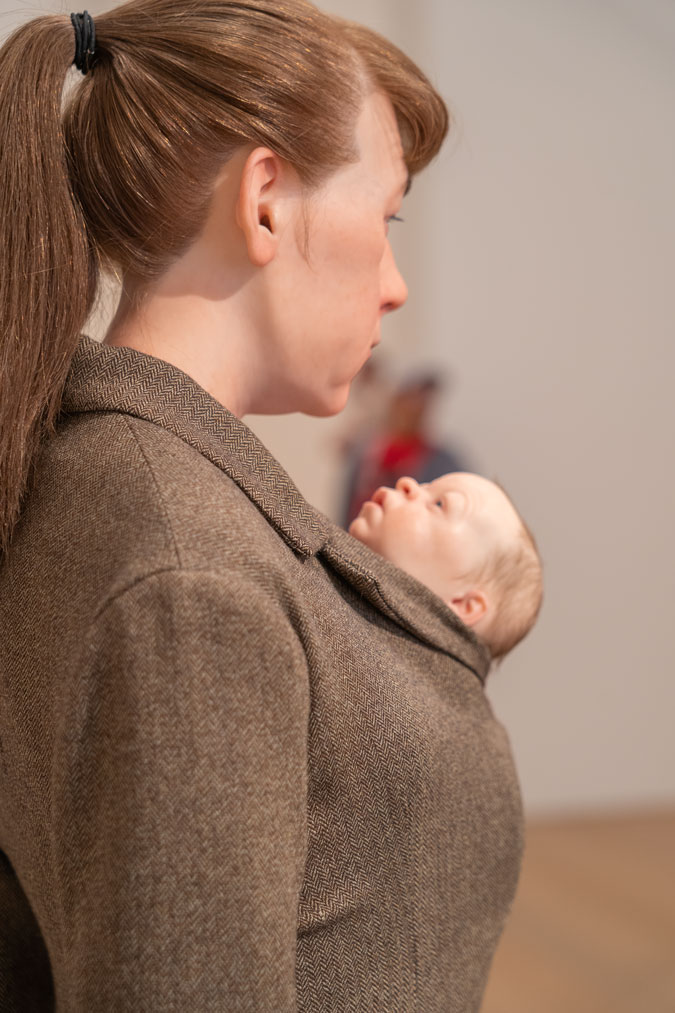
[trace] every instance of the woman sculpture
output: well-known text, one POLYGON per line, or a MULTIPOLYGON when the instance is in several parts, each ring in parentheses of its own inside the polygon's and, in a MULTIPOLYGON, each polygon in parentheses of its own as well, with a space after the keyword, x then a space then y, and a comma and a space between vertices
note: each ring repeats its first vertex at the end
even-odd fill
POLYGON ((521 796, 507 736, 483 691, 489 660, 479 641, 434 593, 356 540, 305 501, 280 464, 241 419, 248 413, 334 415, 344 407, 352 380, 380 339, 380 319, 407 298, 386 234, 412 178, 437 154, 449 125, 445 106, 420 69, 375 32, 323 13, 303 0, 132 0, 92 20, 88 13, 38 17, 15 31, 0 51, 0 888, 0 1008, 4 1011, 143 1011, 461 1013, 478 1009, 496 946, 515 893, 523 846, 521 796), (103 272, 115 272, 123 284, 119 307, 102 343, 83 333, 103 272), (63 97, 72 54, 84 77, 63 97))

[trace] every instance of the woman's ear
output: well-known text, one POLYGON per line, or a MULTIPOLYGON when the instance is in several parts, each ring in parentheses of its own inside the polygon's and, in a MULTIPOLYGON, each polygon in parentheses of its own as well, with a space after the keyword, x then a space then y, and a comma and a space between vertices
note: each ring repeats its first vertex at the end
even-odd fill
POLYGON ((235 210, 236 222, 242 231, 251 264, 261 267, 269 263, 276 254, 279 238, 279 200, 285 181, 285 174, 280 157, 268 148, 258 147, 249 154, 243 168, 235 210))
POLYGON ((456 612, 465 624, 470 627, 474 626, 488 612, 488 601, 486 596, 482 591, 476 590, 469 590, 465 594, 453 598, 447 603, 451 609, 456 612))

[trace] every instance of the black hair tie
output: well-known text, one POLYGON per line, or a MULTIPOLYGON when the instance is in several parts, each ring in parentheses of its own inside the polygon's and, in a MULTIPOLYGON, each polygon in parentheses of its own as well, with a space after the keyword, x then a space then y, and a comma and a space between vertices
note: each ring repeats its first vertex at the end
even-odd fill
POLYGON ((92 66, 92 59, 95 47, 95 32, 94 21, 86 10, 82 13, 71 13, 70 17, 75 31, 76 41, 76 47, 74 63, 79 70, 85 75, 92 66))

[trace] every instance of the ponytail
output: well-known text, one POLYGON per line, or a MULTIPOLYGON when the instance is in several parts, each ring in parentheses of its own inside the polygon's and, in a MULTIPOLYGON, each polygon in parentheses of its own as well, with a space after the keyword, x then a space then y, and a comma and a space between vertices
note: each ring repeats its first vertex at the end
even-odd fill
POLYGON ((446 105, 422 72, 399 49, 368 28, 325 14, 307 0, 130 0, 95 17, 95 60, 86 74, 63 102, 64 81, 76 54, 87 49, 91 26, 62 14, 39 17, 16 29, 0 50, 0 557, 6 550, 35 474, 41 443, 53 433, 69 368, 83 327, 91 312, 101 276, 133 277, 141 296, 195 241, 208 217, 216 175, 237 150, 249 142, 269 147, 293 166, 308 192, 317 187, 339 167, 359 159, 354 127, 368 89, 379 88, 390 97, 400 128, 405 162, 411 175, 423 169, 439 150, 449 126, 446 105))
POLYGON ((7 549, 24 499, 32 481, 40 443, 53 432, 66 377, 81 329, 92 308, 98 281, 98 258, 88 238, 84 219, 71 190, 61 123, 61 102, 64 83, 75 49, 73 27, 68 19, 50 14, 18 27, 0 50, 0 558, 7 549))

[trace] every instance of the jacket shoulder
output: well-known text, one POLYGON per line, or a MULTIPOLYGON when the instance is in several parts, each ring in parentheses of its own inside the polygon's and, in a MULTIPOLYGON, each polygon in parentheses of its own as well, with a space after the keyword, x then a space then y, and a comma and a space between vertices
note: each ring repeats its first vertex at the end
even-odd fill
POLYGON ((164 569, 217 570, 244 564, 255 555, 287 548, 233 479, 178 436, 150 422, 116 412, 86 412, 65 417, 42 452, 33 489, 27 499, 9 556, 7 576, 16 587, 39 582, 43 589, 87 597, 93 605, 150 574, 164 569))
POLYGON ((274 567, 276 559, 282 573, 293 552, 279 535, 266 516, 233 477, 188 442, 159 426, 138 418, 127 417, 126 424, 152 479, 155 497, 171 536, 178 566, 191 570, 248 568, 257 561, 265 568, 274 567))

